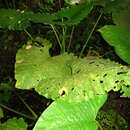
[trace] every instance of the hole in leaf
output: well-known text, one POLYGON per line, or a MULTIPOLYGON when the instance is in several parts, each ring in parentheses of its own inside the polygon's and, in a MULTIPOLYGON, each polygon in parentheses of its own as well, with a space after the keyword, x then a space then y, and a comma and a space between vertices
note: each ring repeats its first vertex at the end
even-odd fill
POLYGON ((108 74, 104 74, 103 77, 106 77, 107 75, 108 74))
POLYGON ((128 85, 125 86, 128 88, 130 87, 129 85, 128 85))
POLYGON ((118 83, 119 81, 120 80, 116 80, 115 83, 118 83))
POLYGON ((61 96, 64 96, 66 92, 63 90, 61 94, 61 96))
POLYGON ((81 71, 79 70, 75 73, 79 73, 81 71))
POLYGON ((103 83, 103 80, 100 80, 100 83, 103 83))
POLYGON ((59 90, 59 95, 62 96, 64 96, 67 92, 67 90, 64 86, 63 88, 59 90))
POLYGON ((75 88, 70 89, 73 91, 74 89, 75 88))
POLYGON ((126 72, 118 72, 117 75, 124 74, 128 73, 126 72))

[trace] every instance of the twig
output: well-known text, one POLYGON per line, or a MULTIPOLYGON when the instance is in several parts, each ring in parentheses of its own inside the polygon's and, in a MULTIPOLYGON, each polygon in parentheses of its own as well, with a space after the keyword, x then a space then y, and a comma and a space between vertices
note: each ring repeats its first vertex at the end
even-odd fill
POLYGON ((98 24, 101 17, 103 13, 102 11, 98 18, 93 28, 92 29, 92 30, 89 35, 80 53, 80 57, 81 57, 85 49, 87 44, 88 44, 88 42, 90 39, 97 25, 98 24))
POLYGON ((37 120, 33 117, 31 117, 22 113, 15 110, 4 105, 0 103, 0 106, 8 110, 9 111, 10 111, 24 117, 32 120, 37 120))

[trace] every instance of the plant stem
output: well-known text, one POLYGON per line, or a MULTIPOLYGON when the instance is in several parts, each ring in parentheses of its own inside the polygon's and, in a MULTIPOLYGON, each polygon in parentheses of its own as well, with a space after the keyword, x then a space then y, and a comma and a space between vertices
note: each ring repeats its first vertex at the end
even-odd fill
POLYGON ((32 41, 33 41, 33 38, 29 32, 25 29, 24 28, 25 33, 29 36, 32 41))
POLYGON ((67 51, 69 52, 69 51, 71 44, 73 35, 74 29, 75 27, 73 25, 72 29, 69 42, 67 51))
POLYGON ((15 0, 12 0, 12 2, 13 6, 11 6, 15 9, 16 8, 15 4, 15 0))
POLYGON ((66 37, 66 27, 62 27, 63 32, 62 41, 62 53, 65 53, 65 47, 66 49, 65 43, 66 45, 65 41, 66 37))
POLYGON ((37 120, 35 118, 28 116, 22 113, 15 110, 4 105, 0 103, 0 106, 12 112, 24 117, 32 120, 37 120))
POLYGON ((61 1, 59 0, 59 5, 61 10, 61 1))
POLYGON ((61 50, 62 50, 62 46, 59 39, 58 35, 53 25, 50 25, 52 28, 57 40, 61 50))
POLYGON ((16 94, 23 103, 32 114, 36 120, 38 116, 37 115, 31 108, 30 106, 29 108, 29 106, 20 96, 16 94))
POLYGON ((97 25, 98 24, 101 17, 103 13, 102 11, 98 18, 95 24, 94 25, 94 26, 91 31, 82 49, 79 56, 81 57, 82 56, 87 44, 88 44, 88 42, 90 39, 97 25))
MULTIPOLYGON (((65 46, 66 42, 65 44, 66 34, 66 26, 63 25, 64 19, 62 17, 62 48, 61 53, 65 53, 65 52, 66 44, 65 46)), ((62 7, 61 3, 61 0, 59 0, 59 6, 61 10, 61 5, 62 7)))

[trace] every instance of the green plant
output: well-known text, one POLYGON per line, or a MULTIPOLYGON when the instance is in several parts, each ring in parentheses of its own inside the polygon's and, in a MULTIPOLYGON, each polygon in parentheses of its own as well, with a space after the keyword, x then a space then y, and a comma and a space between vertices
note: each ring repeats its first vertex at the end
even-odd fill
POLYGON ((26 130, 27 129, 27 125, 22 118, 16 119, 18 118, 11 118, 13 119, 8 119, 7 122, 6 122, 2 124, 0 124, 0 129, 3 130, 12 130, 16 129, 17 130, 17 129, 22 130, 26 130))
POLYGON ((0 102, 8 102, 8 100, 9 100, 11 96, 11 92, 13 84, 13 82, 11 81, 7 83, 1 83, 0 86, 0 102))
POLYGON ((109 109, 111 110, 103 111, 103 110, 99 112, 96 119, 98 120, 103 129, 106 129, 104 128, 112 130, 117 129, 121 130, 126 129, 128 129, 128 126, 125 120, 121 115, 114 111, 115 110, 109 109))
MULTIPOLYGON (((53 112, 54 111, 61 112, 59 111, 64 108, 64 111, 62 110, 63 114, 72 112, 73 118, 71 119, 73 126, 70 125, 70 128, 80 128, 80 124, 73 124, 75 117, 78 121, 82 117, 77 117, 73 112, 75 113, 75 108, 79 113, 83 102, 85 108, 96 111, 100 110, 93 106, 98 106, 97 100, 93 100, 99 98, 99 102, 100 108, 104 102, 100 97, 106 98, 105 93, 111 90, 117 91, 119 90, 125 94, 121 96, 130 97, 130 90, 128 86, 130 84, 128 79, 130 74, 129 67, 123 66, 108 60, 98 59, 93 60, 91 59, 86 61, 86 59, 81 59, 76 57, 71 54, 64 54, 54 57, 50 57, 47 48, 49 50, 51 44, 47 41, 43 39, 44 46, 45 48, 33 46, 30 46, 30 48, 26 47, 21 48, 17 53, 15 71, 15 77, 17 80, 16 87, 22 89, 29 89, 34 88, 39 94, 52 99, 56 101, 51 105, 49 107, 45 112, 46 117, 43 113, 35 127, 36 130, 41 128, 46 130, 50 126, 50 129, 58 129, 57 127, 61 125, 53 122, 60 122, 57 120, 65 119, 65 117, 61 115, 61 117, 57 116, 60 114, 53 112), (39 125, 42 124, 41 120, 47 124, 51 121, 49 126, 39 125), (73 107, 73 111, 68 112, 66 111, 72 109, 73 107), (63 108, 60 108, 60 104, 63 107, 63 108), (93 104, 92 106, 87 104, 93 104), (86 106, 85 104, 86 101, 86 106), (54 108, 53 106, 54 103, 54 108)), ((89 129, 97 129, 96 124, 88 126, 89 129)), ((66 129, 67 124, 69 125, 70 121, 66 119, 66 124, 62 129, 66 129)), ((89 112, 85 111, 81 111, 84 115, 89 112)), ((92 119, 90 116, 90 121, 94 121, 95 115, 92 119)), ((87 129, 87 127, 83 122, 83 124, 87 129)), ((84 118, 83 117, 84 121, 88 118, 84 118)), ((70 115, 66 115, 67 118, 70 115)))
POLYGON ((100 29, 99 30, 106 41, 112 46, 114 46, 116 52, 123 60, 129 64, 130 64, 130 52, 129 47, 130 49, 130 42, 129 44, 130 38, 130 32, 129 28, 130 30, 130 24, 129 26, 130 20, 130 13, 129 15, 130 9, 130 5, 129 7, 120 12, 116 13, 118 12, 113 13, 113 18, 116 25, 107 25, 100 29))
MULTIPOLYGON (((107 98, 107 93, 112 90, 121 92, 123 97, 130 97, 130 83, 129 78, 130 74, 130 70, 129 66, 124 66, 109 60, 99 59, 87 59, 87 63, 85 58, 79 58, 71 54, 66 53, 66 32, 67 26, 71 26, 76 25, 87 16, 92 9, 94 5, 100 4, 104 6, 104 11, 111 11, 116 12, 118 8, 124 8, 127 2, 122 6, 121 1, 107 2, 104 0, 103 4, 97 0, 89 2, 87 2, 79 5, 75 5, 70 8, 63 9, 53 14, 48 14, 34 13, 30 11, 21 11, 0 9, 0 19, 1 17, 0 26, 2 28, 7 28, 13 30, 24 30, 30 37, 33 43, 38 42, 34 44, 40 43, 41 47, 33 44, 26 45, 21 48, 18 52, 16 56, 15 72, 16 84, 16 88, 23 89, 29 89, 33 88, 41 95, 45 96, 47 98, 55 100, 43 113, 35 125, 34 130, 48 129, 52 130, 56 130, 60 129, 64 130, 69 129, 81 129, 98 130, 98 122, 95 120, 97 113, 106 100, 107 98), (46 24, 51 26, 54 32, 61 50, 61 55, 51 57, 49 53, 49 49, 51 48, 51 44, 48 40, 44 39, 38 37, 34 38, 28 33, 26 29, 30 24, 31 21, 35 23, 39 23, 46 24), (62 38, 59 37, 57 30, 53 25, 60 25, 62 29, 62 38), (113 7, 118 7, 114 10, 113 7), (107 7, 111 7, 110 9, 107 7)), ((81 56, 88 42, 100 19, 104 12, 101 12, 97 21, 92 30, 80 55, 81 56)), ((69 48, 72 38, 72 34, 70 38, 69 48)), ((123 56, 128 57, 125 53, 123 56)), ((125 61, 129 63, 127 59, 125 61)), ((113 37, 111 35, 111 40, 113 37)), ((124 59, 121 55, 120 57, 124 59)))

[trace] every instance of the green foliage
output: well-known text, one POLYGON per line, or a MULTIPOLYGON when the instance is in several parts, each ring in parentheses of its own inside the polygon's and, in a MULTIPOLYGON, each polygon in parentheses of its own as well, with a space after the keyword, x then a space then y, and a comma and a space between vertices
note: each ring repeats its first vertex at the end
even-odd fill
POLYGON ((20 11, 20 10, 4 9, 0 9, 0 28, 12 30, 23 30, 29 26, 30 24, 29 16, 33 14, 34 13, 27 11, 29 12, 20 11))
MULTIPOLYGON (((106 93, 112 90, 116 91, 120 91, 124 97, 130 97, 130 83, 129 79, 130 75, 130 68, 111 61, 110 60, 98 59, 97 58, 93 59, 78 58, 72 54, 65 53, 58 56, 51 57, 49 54, 49 50, 51 47, 51 43, 46 40, 40 38, 34 40, 43 46, 38 46, 31 45, 23 46, 18 52, 16 56, 15 73, 16 83, 16 87, 20 89, 29 89, 33 88, 41 95, 51 99, 55 100, 41 116, 38 121, 34 129, 36 130, 47 129, 52 129, 56 130, 61 129, 82 129, 97 130, 98 128, 95 119, 98 111, 105 101, 107 97, 106 93)), ((58 41, 57 32, 53 25, 61 25, 63 33, 62 40, 58 43, 62 42, 63 45, 59 47, 64 46, 65 51, 66 26, 76 25, 86 18, 92 9, 94 5, 102 5, 104 8, 104 12, 113 12, 114 23, 118 25, 112 25, 106 26, 100 30, 103 36, 110 44, 110 45, 114 46, 117 53, 122 59, 128 63, 130 63, 129 51, 130 45, 128 42, 130 32, 127 28, 129 27, 129 21, 126 27, 126 20, 123 19, 129 16, 129 11, 125 12, 120 12, 120 10, 127 9, 130 3, 129 0, 124 1, 120 0, 113 0, 115 1, 107 0, 100 1, 98 0, 86 0, 83 4, 75 5, 71 7, 61 9, 60 11, 51 14, 43 13, 35 13, 31 11, 23 10, 0 9, 0 28, 12 30, 23 30, 28 33, 25 29, 31 25, 31 22, 44 24, 51 25, 56 36, 58 41), (123 17, 119 17, 118 16, 119 12, 123 17), (122 23, 121 18, 124 20, 122 23)), ((14 118, 9 120, 5 123, 0 125, 1 130, 8 129, 12 130, 19 129, 24 130, 28 128, 22 119, 18 119, 14 118)), ((74 1, 70 0, 69 2, 72 4, 80 0, 74 1)), ((96 27, 97 23, 93 26, 96 27)), ((94 28, 91 34, 92 34, 95 28, 94 28)))
POLYGON ((88 129, 89 130, 98 130, 98 128, 97 123, 95 119, 98 111, 99 109, 104 103, 106 100, 107 96, 106 94, 104 95, 97 95, 90 100, 86 101, 77 102, 77 100, 74 100, 71 102, 66 101, 62 100, 57 100, 52 103, 43 113, 40 117, 33 130, 67 130, 71 129, 72 130, 76 130, 80 129, 84 130, 88 129))
POLYGON ((65 0, 65 2, 72 5, 77 3, 81 3, 79 2, 83 3, 87 2, 88 3, 93 3, 93 5, 102 5, 104 7, 104 11, 107 12, 117 12, 121 11, 125 9, 130 5, 130 1, 128 0, 123 1, 121 0, 65 0))
POLYGON ((89 14, 90 12, 91 11, 93 6, 92 3, 84 3, 84 4, 72 6, 71 8, 60 9, 62 10, 54 14, 56 15, 58 19, 60 19, 64 18, 64 20, 63 24, 72 25, 77 24, 82 20, 88 16, 88 12, 89 14))
POLYGON ((34 88, 39 94, 51 99, 55 100, 53 104, 43 113, 36 125, 35 129, 38 130, 43 129, 52 128, 56 130, 60 128, 62 129, 66 129, 66 126, 70 120, 66 117, 71 116, 70 111, 72 108, 72 114, 73 118, 70 117, 72 124, 70 127, 72 129, 81 128, 74 119, 77 119, 82 124, 82 120, 86 121, 82 126, 89 129, 96 130, 97 128, 95 123, 96 113, 94 116, 91 114, 90 119, 82 117, 77 118, 77 115, 81 115, 81 113, 89 113, 93 113, 93 110, 97 112, 104 102, 105 101, 99 100, 100 102, 97 101, 97 95, 101 95, 112 90, 116 91, 120 90, 123 94, 122 96, 126 97, 130 97, 130 83, 129 81, 130 71, 129 67, 120 65, 120 64, 113 62, 109 60, 99 59, 85 59, 78 58, 72 54, 65 53, 58 56, 50 57, 49 53, 49 49, 51 45, 49 41, 40 39, 40 41, 44 47, 38 47, 33 45, 29 45, 25 46, 19 50, 16 56, 15 73, 15 77, 17 81, 15 86, 20 89, 29 89, 34 88), (95 103, 100 103, 97 110, 95 103), (62 111, 61 113, 58 107, 61 107, 62 111), (82 107, 82 111, 78 111, 81 109, 82 107), (76 114, 73 113, 78 113, 76 114))
POLYGON ((11 90, 12 86, 11 82, 7 83, 1 83, 0 86, 0 102, 8 102, 9 99, 11 95, 11 90))
POLYGON ((13 119, 8 119, 7 122, 1 124, 0 122, 0 130, 27 130, 27 125, 22 118, 16 119, 18 118, 11 118, 13 119))
POLYGON ((129 44, 130 38, 130 32, 127 28, 127 30, 124 28, 119 27, 121 26, 107 25, 105 26, 99 30, 104 38, 110 45, 115 47, 115 50, 118 55, 126 62, 129 64, 130 64, 130 52, 129 47, 130 49, 130 42, 129 44))
POLYGON ((60 11, 57 12, 53 14, 52 14, 34 13, 30 11, 22 10, 23 11, 18 10, 4 9, 0 9, 0 28, 6 28, 12 30, 23 30, 30 26, 30 22, 46 24, 57 24, 61 25, 63 24, 70 25, 77 24, 86 17, 91 10, 92 8, 92 4, 85 3, 87 4, 77 5, 76 5, 70 8, 65 8, 60 11), (64 23, 62 20, 64 17, 64 23))
MULTIPOLYGON (((130 5, 126 2, 124 2, 124 4, 128 4, 128 8, 123 9, 123 11, 114 12, 113 14, 113 18, 114 22, 116 25, 107 25, 100 29, 99 30, 106 41, 112 46, 114 46, 116 52, 120 57, 121 58, 126 62, 129 64, 130 64, 130 52, 129 47, 130 49, 130 42, 129 44, 130 38, 130 29, 129 31, 130 27, 130 12, 129 14, 130 10, 130 5)), ((121 3, 119 1, 118 5, 120 3, 120 6, 124 6, 122 8, 126 5, 121 5, 121 4, 123 1, 121 3)), ((120 8, 121 10, 121 7, 120 8)))
POLYGON ((128 30, 125 31, 129 31, 130 27, 130 12, 129 14, 130 10, 130 4, 129 7, 124 9, 124 10, 117 12, 115 12, 112 14, 114 23, 119 26, 128 30))
POLYGON ((118 129, 119 130, 124 130, 128 129, 128 126, 124 118, 116 112, 115 111, 110 109, 110 110, 105 111, 101 110, 98 114, 96 119, 97 119, 102 127, 102 128, 106 129, 105 128, 112 130, 118 129))

